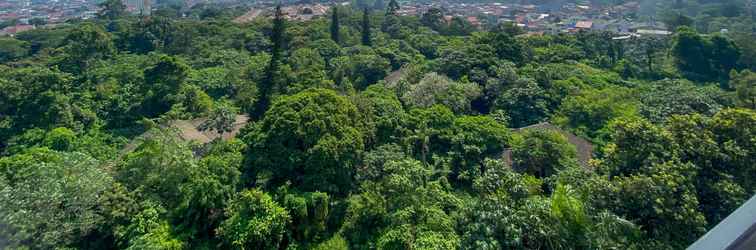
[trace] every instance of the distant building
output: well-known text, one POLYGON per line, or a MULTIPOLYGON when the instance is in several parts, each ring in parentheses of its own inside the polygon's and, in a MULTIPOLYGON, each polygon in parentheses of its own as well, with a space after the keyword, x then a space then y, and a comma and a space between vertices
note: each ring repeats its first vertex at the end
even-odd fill
POLYGON ((664 30, 651 30, 641 29, 636 31, 636 34, 640 35, 651 36, 664 36, 671 35, 672 33, 672 32, 664 30))
MULTIPOLYGON (((326 16, 331 7, 321 4, 299 4, 301 5, 286 6, 282 7, 281 10, 285 19, 291 21, 307 21, 317 17, 326 16)), ((233 22, 238 23, 247 23, 259 17, 272 17, 274 14, 274 10, 270 8, 265 9, 253 8, 243 15, 234 19, 233 22)))
POLYGON ((471 16, 466 18, 467 21, 474 26, 478 27, 482 24, 481 23, 478 19, 478 18, 474 16, 471 16))
POLYGON ((123 1, 126 6, 128 11, 132 13, 146 15, 150 15, 152 6, 150 5, 152 4, 151 0, 123 0, 123 1))
POLYGON ((587 30, 592 29, 594 24, 593 23, 592 21, 579 21, 575 24, 575 28, 578 29, 583 30, 587 30))
POLYGON ((451 23, 451 22, 453 18, 454 17, 450 15, 446 15, 443 17, 444 21, 448 24, 451 23))
POLYGON ((307 21, 317 17, 326 15, 330 8, 327 6, 319 4, 309 5, 299 5, 282 7, 282 11, 285 16, 284 16, 287 20, 298 21, 307 21))

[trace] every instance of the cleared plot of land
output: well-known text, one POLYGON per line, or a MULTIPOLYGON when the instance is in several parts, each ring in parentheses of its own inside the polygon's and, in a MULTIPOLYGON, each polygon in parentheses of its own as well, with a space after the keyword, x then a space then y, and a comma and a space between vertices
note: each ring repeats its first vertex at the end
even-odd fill
MULTIPOLYGON (((187 141, 194 141, 198 143, 207 143, 219 138, 226 140, 230 139, 236 136, 239 132, 250 120, 247 115, 237 115, 231 132, 220 134, 214 131, 201 131, 196 128, 208 118, 199 118, 191 120, 177 120, 169 123, 168 128, 175 130, 180 138, 187 141)), ((151 131, 148 131, 135 138, 121 150, 121 155, 124 155, 134 150, 138 146, 140 141, 149 138, 153 136, 151 131)))

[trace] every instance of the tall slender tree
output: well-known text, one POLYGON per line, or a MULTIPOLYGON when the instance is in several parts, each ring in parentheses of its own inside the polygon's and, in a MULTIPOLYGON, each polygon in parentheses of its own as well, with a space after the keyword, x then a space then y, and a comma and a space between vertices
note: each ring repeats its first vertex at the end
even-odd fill
POLYGON ((331 39, 338 44, 340 44, 341 43, 340 38, 340 25, 339 20, 338 7, 334 5, 332 12, 331 25, 330 27, 331 39))
POLYGON ((369 10, 368 8, 364 8, 363 12, 362 29, 362 44, 366 46, 372 46, 371 36, 370 23, 370 15, 369 10))
POLYGON ((389 34, 391 38, 398 38, 401 32, 401 22, 397 15, 397 11, 401 8, 396 0, 391 0, 388 5, 386 11, 385 17, 383 22, 381 26, 381 30, 389 34))
POLYGON ((283 13, 281 9, 281 5, 280 4, 276 6, 272 32, 270 38, 272 46, 271 51, 271 58, 268 66, 266 70, 264 79, 258 83, 258 87, 259 95, 254 110, 251 115, 253 119, 258 119, 262 117, 267 110, 270 104, 270 96, 278 74, 279 68, 282 58, 285 27, 285 21, 283 17, 283 13))

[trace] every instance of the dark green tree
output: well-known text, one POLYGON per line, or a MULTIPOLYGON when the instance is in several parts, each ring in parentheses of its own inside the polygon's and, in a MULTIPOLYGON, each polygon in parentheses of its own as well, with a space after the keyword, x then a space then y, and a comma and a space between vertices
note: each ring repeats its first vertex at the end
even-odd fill
POLYGON ((700 76, 695 78, 699 79, 711 75, 712 70, 707 57, 709 46, 708 41, 691 28, 683 27, 676 33, 675 42, 672 49, 672 53, 675 57, 677 66, 681 71, 700 76))
POLYGON ((332 13, 330 27, 330 35, 332 40, 338 44, 341 44, 340 33, 340 26, 338 9, 337 5, 332 8, 332 13))
POLYGON ((30 45, 28 42, 22 41, 12 37, 4 37, 0 39, 0 63, 3 63, 21 58, 27 56, 30 50, 30 45))
POLYGON ((366 46, 372 46, 371 36, 370 17, 370 13, 368 8, 363 9, 362 28, 362 44, 366 46))
POLYGON ((526 47, 520 40, 515 37, 517 34, 516 27, 511 24, 502 24, 495 29, 481 37, 475 42, 482 44, 488 44, 495 48, 497 56, 502 59, 508 60, 517 64, 520 64, 524 62, 526 47))
POLYGON ((391 0, 388 5, 386 11, 386 15, 396 15, 400 8, 400 7, 399 3, 395 0, 391 0))
POLYGON ((351 190, 353 183, 354 165, 364 147, 361 123, 355 105, 332 90, 318 89, 310 89, 294 95, 282 97, 271 108, 264 117, 245 138, 250 149, 248 156, 250 163, 247 170, 247 176, 255 176, 257 170, 266 170, 272 172, 272 178, 267 182, 274 186, 289 182, 298 190, 307 192, 318 191, 326 191, 330 193, 345 194, 351 190))
POLYGON ((674 43, 671 53, 675 58, 675 62, 679 70, 687 77, 692 80, 706 81, 725 80, 729 77, 730 70, 734 69, 740 56, 740 51, 734 43, 730 39, 717 35, 710 37, 704 37, 691 28, 687 27, 681 27, 678 31, 674 39, 674 43))
POLYGON ((188 75, 190 68, 183 60, 175 57, 164 55, 158 56, 158 62, 153 66, 144 71, 145 84, 141 87, 140 91, 145 99, 141 106, 141 114, 147 117, 155 117, 170 110, 172 105, 176 103, 178 95, 188 75))
POLYGON ((519 86, 504 91, 497 99, 494 105, 495 109, 505 110, 510 117, 513 127, 522 127, 538 123, 544 119, 549 111, 547 96, 545 90, 537 84, 528 79, 519 86))
POLYGON ((197 171, 193 172, 185 182, 180 184, 179 206, 168 213, 169 220, 175 225, 176 232, 189 236, 187 240, 192 246, 199 246, 205 244, 211 244, 216 242, 216 230, 225 218, 221 213, 235 195, 241 179, 241 170, 243 159, 243 151, 246 147, 242 141, 235 139, 227 140, 216 140, 204 146, 202 159, 198 161, 197 171))
POLYGON ((280 79, 281 76, 279 70, 282 63, 284 45, 285 21, 280 4, 276 6, 272 29, 270 38, 272 46, 271 51, 271 58, 268 66, 265 71, 265 77, 258 84, 258 98, 254 110, 250 116, 254 119, 260 119, 265 113, 270 105, 272 92, 276 84, 280 79))
POLYGON ((94 61, 107 58, 115 53, 115 49, 112 35, 104 30, 102 26, 92 23, 86 23, 79 26, 66 36, 66 44, 63 49, 65 52, 61 67, 63 69, 70 72, 81 72, 87 69, 94 61))
POLYGON ((420 22, 424 25, 436 31, 441 32, 446 25, 445 23, 443 11, 439 8, 434 7, 427 10, 421 17, 420 22))
POLYGON ((101 8, 100 12, 98 12, 97 16, 104 19, 113 20, 118 19, 126 15, 126 7, 122 0, 107 0, 99 4, 100 9, 101 8))
POLYGON ((365 123, 368 136, 366 142, 368 148, 375 145, 379 145, 396 140, 395 136, 398 132, 405 116, 405 112, 399 99, 393 91, 380 84, 375 84, 370 86, 365 90, 361 92, 359 98, 355 99, 355 103, 365 116, 365 123))
POLYGON ((728 79, 731 70, 735 69, 741 54, 740 50, 732 40, 726 37, 720 35, 716 35, 709 38, 711 45, 710 52, 709 59, 717 79, 728 79))
POLYGON ((477 178, 486 171, 484 164, 485 159, 490 158, 494 158, 501 154, 508 145, 510 145, 511 137, 509 130, 503 125, 492 118, 484 116, 463 116, 455 119, 451 133, 443 138, 449 141, 450 145, 449 152, 452 162, 452 176, 458 181, 464 184, 471 184, 473 180, 477 178))
POLYGON ((463 18, 458 16, 454 16, 456 17, 453 17, 446 31, 447 36, 448 35, 457 36, 465 36, 470 35, 474 30, 475 32, 475 28, 470 22, 463 18))
POLYGON ((402 24, 399 18, 397 13, 400 8, 399 3, 395 0, 391 0, 387 6, 386 11, 383 22, 381 26, 381 30, 389 34, 393 38, 398 38, 402 30, 402 24))

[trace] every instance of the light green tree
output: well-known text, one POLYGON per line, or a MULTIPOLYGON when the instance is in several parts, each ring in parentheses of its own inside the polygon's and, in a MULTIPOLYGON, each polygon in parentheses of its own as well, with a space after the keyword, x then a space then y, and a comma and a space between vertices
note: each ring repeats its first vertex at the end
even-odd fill
POLYGON ((735 89, 739 104, 743 107, 752 109, 756 109, 756 73, 754 73, 749 70, 744 70, 739 73, 735 72, 731 72, 731 84, 735 89))
POLYGON ((223 240, 226 247, 234 249, 260 249, 271 250, 280 249, 285 246, 283 243, 286 236, 286 229, 290 221, 290 217, 287 211, 276 203, 269 195, 261 191, 254 189, 241 191, 229 204, 225 211, 227 219, 223 221, 218 230, 218 236, 223 240))
POLYGON ((0 232, 0 237, 6 240, 6 248, 27 247, 45 249, 73 246, 104 223, 104 218, 100 212, 102 206, 99 199, 113 184, 113 178, 101 168, 100 162, 85 154, 58 152, 43 148, 39 148, 9 157, 0 158, 0 198, 0 224, 3 228, 0 232))

